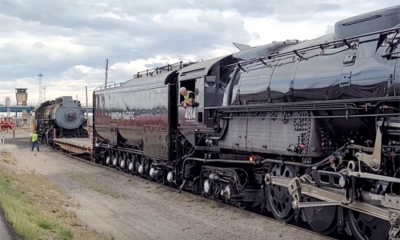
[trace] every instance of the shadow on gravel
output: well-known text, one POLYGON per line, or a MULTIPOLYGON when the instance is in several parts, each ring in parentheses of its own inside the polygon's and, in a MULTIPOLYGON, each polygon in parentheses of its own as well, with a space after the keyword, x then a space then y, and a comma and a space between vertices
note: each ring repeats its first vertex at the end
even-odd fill
MULTIPOLYGON (((28 138, 7 138, 9 139, 5 139, 5 145, 15 145, 21 148, 23 148, 30 149, 31 147, 30 139, 28 138)), ((42 148, 48 148, 48 146, 44 144, 40 144, 39 147, 42 148)))

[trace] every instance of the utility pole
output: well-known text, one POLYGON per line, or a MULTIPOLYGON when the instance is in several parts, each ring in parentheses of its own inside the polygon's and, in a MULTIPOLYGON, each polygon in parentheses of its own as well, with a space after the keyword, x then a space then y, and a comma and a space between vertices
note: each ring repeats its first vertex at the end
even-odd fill
POLYGON ((10 104, 11 106, 10 101, 10 97, 6 97, 5 101, 6 100, 7 113, 7 117, 10 117, 10 104))
POLYGON ((88 99, 87 86, 85 86, 86 100, 86 113, 87 125, 87 129, 89 133, 89 124, 88 109, 88 99))
POLYGON ((105 88, 107 88, 108 73, 108 59, 106 59, 105 75, 105 88))
POLYGON ((46 86, 43 86, 43 102, 47 101, 46 100, 46 86))
POLYGON ((42 102, 42 76, 44 76, 40 73, 38 74, 39 80, 39 106, 42 102))

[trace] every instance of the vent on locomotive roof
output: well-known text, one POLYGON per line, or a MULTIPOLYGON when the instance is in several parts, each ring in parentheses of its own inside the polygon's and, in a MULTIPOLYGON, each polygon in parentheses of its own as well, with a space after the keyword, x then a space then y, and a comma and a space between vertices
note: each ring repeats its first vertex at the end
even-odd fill
POLYGON ((340 39, 347 38, 359 35, 386 29, 392 28, 400 23, 400 5, 395 6, 367 13, 356 16, 339 21, 335 23, 335 30, 334 34, 336 39, 340 39))

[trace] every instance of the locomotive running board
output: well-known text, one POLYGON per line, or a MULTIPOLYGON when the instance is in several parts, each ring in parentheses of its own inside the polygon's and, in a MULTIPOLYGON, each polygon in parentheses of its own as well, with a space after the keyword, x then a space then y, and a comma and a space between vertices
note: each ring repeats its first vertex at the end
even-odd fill
MULTIPOLYGON (((294 179, 272 176, 271 174, 266 174, 265 179, 264 178, 266 185, 275 185, 288 188, 289 193, 293 198, 294 200, 292 204, 293 209, 297 210, 302 208, 313 207, 335 206, 339 206, 366 214, 374 216, 389 222, 391 226, 390 234, 390 240, 400 240, 400 197, 387 194, 384 196, 369 193, 370 200, 376 201, 378 203, 383 207, 389 208, 385 209, 370 204, 353 200, 353 197, 347 200, 346 196, 310 185, 311 177, 307 174, 300 177, 292 178, 294 179), (324 201, 325 202, 300 202, 300 195, 305 195, 317 199, 324 201)), ((345 183, 341 182, 344 188, 345 183)))

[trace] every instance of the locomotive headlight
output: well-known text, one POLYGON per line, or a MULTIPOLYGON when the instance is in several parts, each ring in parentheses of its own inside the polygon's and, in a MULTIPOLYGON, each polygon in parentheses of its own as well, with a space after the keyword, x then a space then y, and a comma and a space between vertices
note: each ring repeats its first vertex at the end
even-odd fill
POLYGON ((251 161, 255 161, 259 159, 260 158, 256 155, 251 155, 248 160, 251 161))

